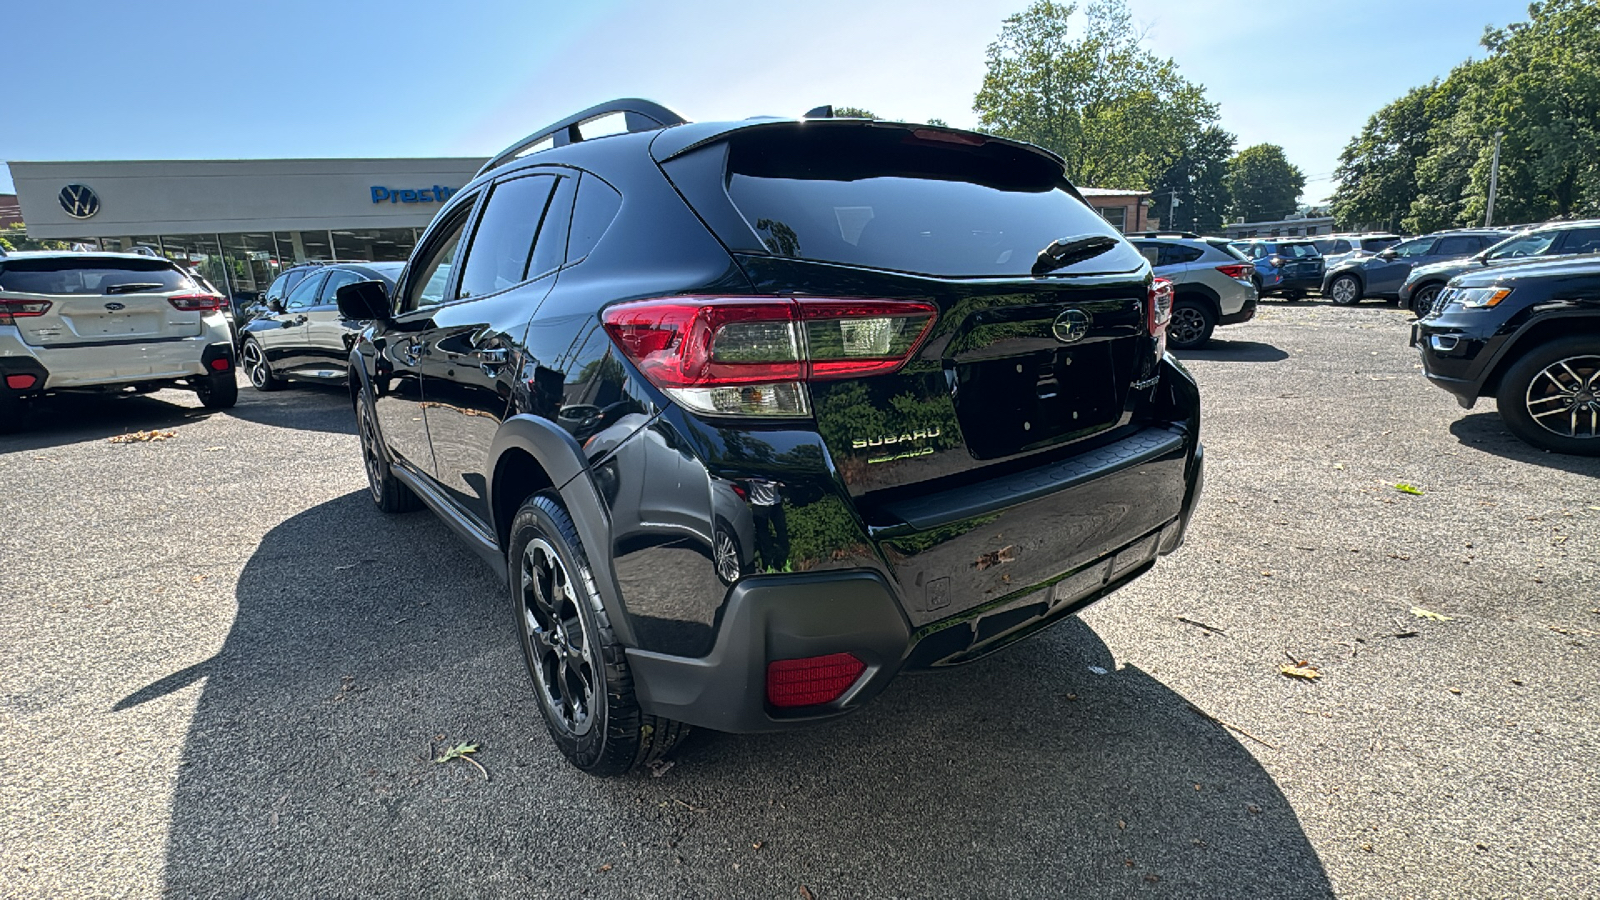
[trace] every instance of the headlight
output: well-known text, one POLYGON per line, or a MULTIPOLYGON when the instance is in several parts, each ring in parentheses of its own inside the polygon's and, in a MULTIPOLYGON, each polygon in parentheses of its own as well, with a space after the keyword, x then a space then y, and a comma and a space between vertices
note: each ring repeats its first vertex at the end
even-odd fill
POLYGON ((1513 291, 1509 288, 1474 288, 1472 289, 1456 289, 1448 299, 1464 308, 1476 309, 1494 307, 1513 291))

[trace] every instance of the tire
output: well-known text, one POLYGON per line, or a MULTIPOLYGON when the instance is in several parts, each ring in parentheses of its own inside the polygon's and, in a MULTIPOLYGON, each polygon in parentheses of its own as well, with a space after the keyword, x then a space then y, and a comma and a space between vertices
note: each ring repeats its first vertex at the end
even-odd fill
POLYGON ((0 434, 12 434, 19 433, 25 430, 27 426, 31 408, 31 403, 27 400, 15 396, 0 394, 0 434))
POLYGON ((1263 281, 1258 274, 1252 272, 1251 277, 1252 283, 1256 290, 1258 300, 1265 298, 1263 281))
POLYGON ((227 372, 214 374, 195 379, 195 391, 203 407, 209 409, 230 409, 236 404, 238 397, 238 388, 235 371, 231 369, 227 372))
POLYGON ((1518 437, 1532 446, 1559 453, 1589 456, 1600 456, 1600 336, 1577 335, 1550 341, 1527 352, 1505 372, 1496 395, 1499 412, 1507 427, 1518 437))
POLYGON ((1168 345, 1177 349, 1194 349, 1203 346, 1210 340, 1216 326, 1216 316, 1207 303, 1190 298, 1178 300, 1174 306, 1167 329, 1168 345))
POLYGON ((381 445, 370 400, 363 391, 355 405, 361 446, 369 487, 369 494, 377 507, 385 513, 398 514, 415 511, 423 507, 420 498, 406 485, 394 476, 390 463, 381 445))
POLYGON ((1425 317, 1431 310, 1443 286, 1436 284, 1428 284, 1417 289, 1413 292, 1410 303, 1411 312, 1419 319, 1425 317))
POLYGON ((643 713, 638 704, 625 654, 598 596, 587 558, 573 523, 555 492, 546 491, 526 499, 512 522, 508 554, 511 607, 523 653, 545 723, 556 746, 575 767, 593 776, 619 776, 664 756, 688 734, 689 726, 643 713))
POLYGON ((266 392, 276 391, 284 387, 284 382, 273 373, 258 342, 252 338, 247 338, 240 347, 240 367, 244 369, 254 388, 259 391, 266 392))
POLYGON ((712 548, 714 567, 720 581, 725 585, 733 585, 744 573, 742 549, 736 536, 723 520, 718 519, 713 533, 712 548))
POLYGON ((1353 306, 1360 302, 1362 294, 1362 288, 1359 279, 1352 275, 1339 275, 1329 283, 1328 298, 1334 305, 1353 306))

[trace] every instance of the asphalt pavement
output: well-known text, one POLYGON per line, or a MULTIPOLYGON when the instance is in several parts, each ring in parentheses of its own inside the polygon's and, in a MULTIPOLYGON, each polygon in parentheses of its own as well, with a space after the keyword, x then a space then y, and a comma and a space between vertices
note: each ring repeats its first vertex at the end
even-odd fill
POLYGON ((1600 731, 1595 676, 1600 635, 1600 462, 1534 451, 1509 435, 1487 400, 1469 412, 1423 380, 1397 309, 1268 303, 1254 322, 1219 330, 1212 348, 1184 356, 1202 385, 1208 485, 1187 546, 1142 580, 1059 627, 960 670, 903 677, 859 715, 813 730, 750 737, 697 732, 664 770, 604 781, 577 774, 552 749, 528 686, 508 611, 488 570, 430 513, 385 517, 369 501, 344 391, 304 386, 270 395, 244 389, 237 409, 211 414, 181 391, 126 399, 58 398, 25 434, 0 438, 0 896, 9 897, 1032 897, 1600 897, 1600 731), (476 744, 470 761, 433 762, 459 743, 476 744), (172 436, 127 444, 110 438, 152 429, 172 436))

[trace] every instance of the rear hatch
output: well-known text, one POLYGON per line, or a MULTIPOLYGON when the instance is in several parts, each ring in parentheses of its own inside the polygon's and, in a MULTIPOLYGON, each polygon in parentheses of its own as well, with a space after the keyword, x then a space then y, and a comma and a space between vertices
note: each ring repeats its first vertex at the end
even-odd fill
POLYGON ((663 164, 668 176, 729 248, 759 294, 830 298, 871 298, 928 303, 936 308, 935 322, 904 365, 892 372, 845 380, 814 380, 807 386, 819 430, 852 494, 900 495, 972 480, 976 473, 1099 436, 1129 422, 1134 383, 1150 376, 1156 359, 1144 318, 1151 270, 1142 256, 1065 181, 1059 161, 1034 147, 963 132, 887 123, 811 121, 762 123, 676 153, 663 164), (1112 237, 1109 250, 1035 277, 1035 259, 1053 240, 1112 237))
POLYGON ((1275 254, 1281 261, 1279 267, 1281 275, 1287 279, 1305 279, 1320 278, 1324 271, 1324 261, 1314 244, 1308 242, 1286 243, 1278 244, 1275 254))
POLYGON ((194 281, 165 259, 84 255, 8 258, 0 261, 0 305, 10 311, 23 342, 40 347, 64 347, 113 343, 134 343, 199 336, 203 327, 201 310, 216 301, 188 300, 202 291, 194 281))

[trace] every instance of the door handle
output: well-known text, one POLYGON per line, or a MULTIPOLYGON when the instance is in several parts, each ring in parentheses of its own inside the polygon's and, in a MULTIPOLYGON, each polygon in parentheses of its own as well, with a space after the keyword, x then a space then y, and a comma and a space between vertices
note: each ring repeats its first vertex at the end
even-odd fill
POLYGON ((308 317, 304 315, 299 315, 290 321, 290 325, 297 325, 306 323, 308 321, 308 317))
POLYGON ((421 343, 413 339, 404 342, 397 345, 396 352, 402 363, 408 366, 416 366, 421 356, 421 343))
POLYGON ((493 376, 497 374, 499 369, 506 364, 508 352, 505 348, 483 348, 474 352, 478 359, 481 370, 487 375, 493 376))

